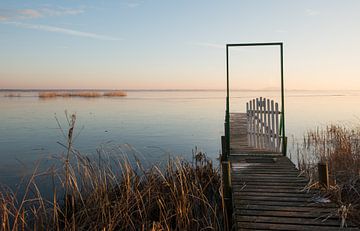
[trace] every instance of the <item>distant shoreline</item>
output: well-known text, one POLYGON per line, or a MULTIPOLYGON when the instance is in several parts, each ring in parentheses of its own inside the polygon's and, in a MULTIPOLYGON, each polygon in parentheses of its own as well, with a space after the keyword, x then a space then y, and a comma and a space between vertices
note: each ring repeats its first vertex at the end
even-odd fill
MULTIPOLYGON (((0 89, 0 92, 50 92, 48 91, 55 92, 77 92, 81 91, 102 92, 121 91, 128 92, 222 92, 227 90, 225 89, 54 89, 48 88, 50 89, 0 89)), ((335 90, 331 89, 327 90, 311 89, 285 89, 285 91, 307 91, 305 92, 316 91, 322 92, 329 91, 360 91, 360 89, 356 90, 356 89, 349 90, 345 89, 341 89, 335 90)), ((230 91, 234 91, 261 92, 269 92, 280 91, 280 89, 230 89, 230 91)))

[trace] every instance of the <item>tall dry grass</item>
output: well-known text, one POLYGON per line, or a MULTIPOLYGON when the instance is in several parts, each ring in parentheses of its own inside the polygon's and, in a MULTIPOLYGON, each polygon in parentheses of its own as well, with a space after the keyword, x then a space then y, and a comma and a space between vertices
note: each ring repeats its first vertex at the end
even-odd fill
POLYGON ((106 97, 123 97, 127 95, 125 92, 121 91, 115 91, 102 93, 95 91, 84 91, 64 92, 60 92, 53 91, 49 92, 39 92, 38 97, 41 98, 46 99, 50 98, 63 97, 83 97, 87 98, 106 97))
POLYGON ((220 174, 202 152, 194 152, 194 161, 190 162, 177 158, 170 158, 165 167, 155 166, 145 169, 138 159, 133 165, 125 154, 118 158, 113 158, 99 153, 98 159, 92 159, 75 150, 72 145, 75 123, 75 116, 73 115, 68 119, 69 127, 64 133, 67 137, 66 151, 58 161, 58 165, 53 166, 46 171, 40 172, 37 167, 24 185, 25 189, 22 196, 19 190, 12 191, 4 186, 0 192, 0 206, 1 230, 221 230, 223 226, 222 202, 220 191, 220 174), (47 176, 53 183, 51 200, 43 197, 37 183, 40 176, 47 176))
POLYGON ((312 181, 312 186, 318 186, 317 162, 327 162, 329 166, 329 172, 330 186, 325 192, 329 197, 339 205, 339 212, 343 219, 349 218, 358 225, 360 225, 360 127, 354 128, 350 128, 339 125, 331 125, 324 128, 310 131, 305 135, 301 146, 298 147, 299 169, 303 171, 312 181))

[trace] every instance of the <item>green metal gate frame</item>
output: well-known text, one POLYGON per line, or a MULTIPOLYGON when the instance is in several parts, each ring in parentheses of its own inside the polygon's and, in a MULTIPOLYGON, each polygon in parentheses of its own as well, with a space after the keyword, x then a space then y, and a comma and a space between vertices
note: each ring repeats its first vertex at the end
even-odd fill
POLYGON ((230 153, 230 116, 229 95, 229 91, 230 93, 229 86, 229 48, 232 47, 257 46, 280 46, 280 54, 281 76, 281 113, 280 126, 280 130, 282 137, 282 152, 284 156, 286 156, 286 152, 287 140, 285 134, 285 129, 284 96, 284 86, 283 63, 283 42, 273 42, 271 43, 250 43, 230 44, 226 44, 226 64, 227 86, 226 106, 225 125, 225 132, 226 146, 225 159, 227 160, 230 153))

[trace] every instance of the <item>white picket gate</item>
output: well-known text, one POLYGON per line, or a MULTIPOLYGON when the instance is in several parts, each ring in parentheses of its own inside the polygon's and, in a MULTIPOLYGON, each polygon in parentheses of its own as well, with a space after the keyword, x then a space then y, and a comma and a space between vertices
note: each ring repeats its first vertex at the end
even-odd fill
POLYGON ((268 99, 262 97, 253 99, 246 103, 247 126, 248 140, 248 145, 257 148, 261 150, 267 150, 275 152, 281 152, 281 141, 280 130, 279 126, 280 116, 279 105, 273 100, 268 99))

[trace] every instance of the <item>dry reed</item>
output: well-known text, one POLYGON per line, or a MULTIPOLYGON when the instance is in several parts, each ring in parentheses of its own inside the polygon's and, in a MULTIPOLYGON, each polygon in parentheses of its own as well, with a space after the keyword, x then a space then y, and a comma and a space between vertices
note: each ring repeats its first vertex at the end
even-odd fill
POLYGON ((99 153, 99 158, 95 160, 81 154, 72 147, 72 142, 76 117, 72 115, 68 120, 69 128, 64 134, 67 138, 66 152, 59 161, 59 165, 51 167, 45 172, 39 172, 37 167, 27 181, 23 195, 19 199, 19 192, 4 188, 0 191, 0 206, 1 230, 222 230, 223 225, 222 202, 220 191, 221 185, 219 172, 213 167, 212 163, 203 153, 195 151, 193 163, 178 158, 170 159, 165 167, 155 166, 145 169, 138 159, 132 164, 124 154, 121 158, 113 158, 99 153), (38 188, 37 183, 37 177, 47 175, 53 182, 53 199, 45 199, 38 188))
POLYGON ((308 132, 304 137, 302 144, 298 149, 299 169, 303 171, 310 179, 313 186, 318 186, 317 163, 322 162, 327 162, 329 166, 330 187, 325 190, 326 195, 339 205, 339 213, 343 219, 344 224, 347 217, 356 224, 360 226, 360 128, 355 128, 351 129, 344 126, 336 125, 331 125, 323 129, 318 129, 308 132))

